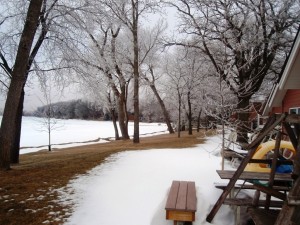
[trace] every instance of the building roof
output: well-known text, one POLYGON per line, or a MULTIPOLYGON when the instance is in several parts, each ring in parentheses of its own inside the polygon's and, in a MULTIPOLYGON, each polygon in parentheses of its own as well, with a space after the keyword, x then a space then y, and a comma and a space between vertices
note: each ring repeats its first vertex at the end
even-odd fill
POLYGON ((288 58, 282 71, 281 77, 279 81, 274 85, 270 95, 265 106, 263 113, 263 115, 267 115, 272 109, 274 107, 280 107, 282 104, 282 102, 287 91, 287 90, 292 89, 300 89, 300 40, 299 29, 297 34, 288 58))

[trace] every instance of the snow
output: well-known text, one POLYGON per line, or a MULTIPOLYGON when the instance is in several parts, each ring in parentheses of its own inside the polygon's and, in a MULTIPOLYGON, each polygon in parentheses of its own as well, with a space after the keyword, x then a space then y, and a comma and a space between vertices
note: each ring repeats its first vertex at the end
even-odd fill
MULTIPOLYGON (((52 148, 59 149, 89 144, 108 142, 106 140, 114 140, 114 134, 115 136, 113 125, 111 121, 92 121, 69 119, 71 120, 57 120, 56 127, 51 132, 51 140, 52 148)), ((43 149, 47 149, 48 141, 48 133, 41 130, 45 130, 45 126, 43 124, 44 119, 33 117, 23 117, 22 122, 22 127, 20 145, 21 147, 20 154, 35 152, 43 149)), ((140 123, 140 135, 141 137, 158 134, 167 133, 167 126, 163 123, 140 123)), ((129 122, 128 127, 129 134, 133 134, 133 122, 129 122)))
MULTIPOLYGON (((196 220, 193 225, 208 225, 206 217, 222 192, 214 187, 214 182, 222 182, 215 171, 221 168, 220 146, 221 140, 218 136, 205 138, 205 143, 192 148, 176 149, 157 149, 138 151, 126 151, 112 155, 103 163, 90 171, 71 180, 67 186, 59 190, 49 190, 60 194, 60 204, 71 206, 71 214, 68 210, 65 214, 71 216, 65 221, 65 225, 116 225, 120 224, 127 225, 170 225, 174 222, 165 219, 165 205, 168 191, 173 180, 195 181, 196 185, 197 205, 196 220)), ((52 143, 59 144, 54 146, 60 148, 92 143, 81 143, 87 141, 99 139, 98 143, 107 138, 112 140, 114 136, 112 122, 105 122, 74 120, 64 120, 61 128, 53 131, 52 136, 52 143), (60 145, 63 143, 72 143, 67 145, 60 145)), ((40 150, 37 146, 48 144, 48 133, 39 131, 40 119, 24 116, 22 129, 21 146, 30 148, 21 148, 21 153, 25 153, 40 150)), ((212 225, 234 225, 234 214, 229 206, 222 206, 213 220, 212 225)), ((166 133, 167 128, 164 124, 150 123, 140 123, 140 133, 144 135, 151 135, 166 133)), ((133 133, 133 125, 129 123, 129 132, 133 133)), ((233 169, 227 162, 226 168, 233 169)), ((54 217, 59 220, 64 218, 60 216, 54 217)), ((52 223, 47 220, 45 224, 52 223)), ((39 194, 40 199, 44 196, 39 194)), ((52 213, 51 208, 48 213, 52 213)))
MULTIPOLYGON (((96 224, 111 225, 121 224, 128 225, 170 225, 174 222, 165 219, 165 206, 167 194, 173 180, 178 180, 195 181, 196 185, 197 203, 196 221, 192 224, 199 225, 211 224, 206 222, 206 217, 222 192, 214 187, 214 182, 221 182, 215 170, 221 168, 221 158, 218 153, 220 148, 220 139, 216 136, 207 139, 205 143, 192 148, 176 149, 156 149, 144 151, 127 151, 113 155, 107 159, 106 163, 100 165, 91 170, 88 174, 80 176, 71 181, 65 189, 60 190, 62 204, 74 204, 73 212, 70 218, 66 221, 65 225, 92 225, 96 224)), ((229 225, 234 224, 234 215, 229 206, 222 206, 214 219, 212 224, 219 225, 229 225)), ((230 169, 230 164, 225 166, 230 169)))

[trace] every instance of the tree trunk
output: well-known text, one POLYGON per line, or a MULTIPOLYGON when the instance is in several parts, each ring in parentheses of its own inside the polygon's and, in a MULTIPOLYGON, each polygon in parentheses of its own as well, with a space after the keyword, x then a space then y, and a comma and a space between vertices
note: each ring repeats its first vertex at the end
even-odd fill
POLYGON ((197 121, 197 132, 201 131, 200 130, 200 123, 201 119, 202 109, 200 109, 198 114, 197 121))
POLYGON ((48 150, 50 153, 51 149, 51 129, 52 131, 51 124, 52 108, 51 104, 50 104, 48 116, 47 114, 48 118, 47 117, 48 130, 48 150))
MULTIPOLYGON (((115 140, 120 140, 119 133, 117 125, 117 121, 115 109, 114 105, 116 104, 114 104, 113 104, 111 99, 111 95, 112 94, 108 93, 107 99, 109 103, 109 112, 110 112, 113 123, 115 134, 115 140)), ((115 97, 114 99, 114 103, 115 103, 115 97)))
MULTIPOLYGON (((23 88, 18 108, 17 119, 15 124, 16 128, 15 132, 16 132, 15 136, 15 140, 12 147, 10 155, 11 155, 11 163, 19 163, 20 142, 21 134, 22 120, 23 108, 25 91, 24 93, 24 86, 23 88)), ((47 24, 46 26, 44 15, 45 17, 45 11, 46 7, 43 7, 43 8, 40 15, 40 19, 42 27, 42 31, 37 39, 29 57, 27 68, 27 71, 25 76, 27 77, 30 69, 37 54, 43 42, 44 41, 48 31, 47 24)), ((12 72, 9 73, 12 74, 12 72)))
POLYGON ((118 129, 116 120, 115 109, 110 109, 110 111, 112 118, 114 128, 115 132, 115 138, 116 140, 120 140, 118 129))
POLYGON ((128 130, 126 124, 126 115, 124 103, 125 101, 124 92, 121 92, 121 95, 119 96, 118 103, 119 107, 118 108, 118 113, 119 125, 122 136, 122 139, 129 139, 128 130))
POLYGON ((241 144, 247 144, 248 142, 248 137, 247 135, 249 131, 249 104, 250 98, 240 98, 241 99, 238 99, 237 111, 238 109, 237 116, 237 142, 241 144))
POLYGON ((172 127, 170 118, 169 113, 167 110, 163 101, 159 95, 159 94, 155 86, 156 85, 150 85, 150 87, 154 93, 156 97, 163 112, 164 118, 168 128, 168 130, 170 134, 174 133, 173 127, 172 127))
POLYGON ((20 144, 21 132, 22 122, 23 106, 25 93, 24 90, 24 86, 22 91, 21 96, 18 107, 16 121, 14 125, 15 125, 15 130, 16 134, 15 135, 15 139, 10 153, 11 159, 10 157, 11 162, 16 164, 19 163, 19 158, 20 144))
POLYGON ((128 127, 129 119, 127 107, 128 92, 129 80, 128 82, 125 86, 125 97, 124 101, 125 117, 125 126, 127 133, 128 136, 128 127))
POLYGON ((188 119, 188 123, 189 127, 188 130, 189 128, 188 133, 190 135, 192 135, 192 109, 190 95, 191 94, 189 90, 187 95, 188 99, 188 115, 187 113, 188 119))
POLYGON ((16 121, 18 111, 19 103, 21 99, 22 91, 27 79, 27 69, 29 58, 30 52, 34 38, 36 32, 41 9, 42 4, 44 0, 36 0, 34 1, 30 1, 25 24, 21 37, 17 53, 11 80, 10 86, 8 92, 1 124, 0 133, 0 169, 5 170, 10 169, 10 152, 14 143, 16 134, 16 127, 11 125, 11 121, 16 121))
POLYGON ((133 98, 134 104, 134 126, 133 143, 138 143, 140 142, 139 137, 139 90, 139 56, 138 35, 138 16, 139 18, 138 3, 140 1, 136 1, 134 4, 132 0, 132 16, 133 20, 132 24, 133 44, 133 48, 134 58, 133 65, 134 85, 134 94, 133 98))
POLYGON ((177 90, 178 94, 178 124, 177 126, 178 138, 180 138, 181 132, 180 134, 181 130, 181 96, 179 92, 179 90, 177 90))

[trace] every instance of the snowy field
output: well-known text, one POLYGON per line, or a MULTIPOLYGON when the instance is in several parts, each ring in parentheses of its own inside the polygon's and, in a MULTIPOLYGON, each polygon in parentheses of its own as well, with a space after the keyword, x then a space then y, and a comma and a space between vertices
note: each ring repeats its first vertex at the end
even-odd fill
MULTIPOLYGON (((107 141, 107 139, 114 140, 114 129, 111 121, 97 121, 75 120, 58 120, 51 132, 51 140, 52 148, 65 148, 75 146, 97 143, 102 143, 107 141), (89 143, 82 143, 87 142, 89 143)), ((47 149, 48 141, 48 132, 45 131, 45 126, 43 125, 44 119, 33 117, 23 117, 22 124, 21 139, 20 144, 21 148, 20 153, 23 154, 37 151, 43 149, 47 149)), ((167 133, 167 126, 163 123, 140 123, 140 135, 141 137, 158 134, 167 133)), ((129 135, 133 134, 133 123, 130 121, 128 127, 129 135)))
MULTIPOLYGON (((221 158, 218 153, 220 148, 220 138, 215 136, 207 139, 205 143, 192 148, 178 149, 156 149, 145 151, 127 151, 116 154, 107 159, 106 163, 92 169, 87 175, 83 175, 71 181, 68 186, 60 191, 62 204, 74 204, 74 211, 66 222, 65 225, 116 225, 120 224, 127 225, 172 225, 173 221, 165 220, 165 206, 167 194, 173 180, 178 180, 195 181, 196 185, 197 203, 197 209, 195 225, 206 225, 211 224, 206 222, 206 217, 222 192, 214 187, 214 182, 222 182, 215 171, 221 168, 221 158)), ((222 206, 214 219, 212 224, 219 225, 234 225, 234 216, 232 210, 227 206, 222 206)), ((226 169, 230 168, 230 165, 226 165, 226 169)))

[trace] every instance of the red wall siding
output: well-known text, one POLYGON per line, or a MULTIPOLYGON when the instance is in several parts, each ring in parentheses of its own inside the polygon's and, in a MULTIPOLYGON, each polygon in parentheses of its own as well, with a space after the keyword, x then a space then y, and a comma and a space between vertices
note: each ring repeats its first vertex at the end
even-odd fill
POLYGON ((275 113, 289 112, 290 107, 291 108, 300 107, 300 90, 287 90, 286 94, 283 100, 283 105, 280 107, 274 107, 272 108, 272 112, 275 113), (282 109, 283 106, 283 111, 282 109))
POLYGON ((288 90, 283 101, 283 104, 284 112, 288 112, 290 108, 299 107, 300 107, 300 90, 288 90))
POLYGON ((273 107, 272 109, 272 113, 270 114, 277 113, 282 113, 282 107, 273 107))

